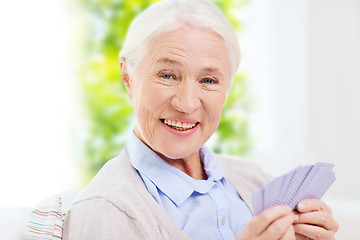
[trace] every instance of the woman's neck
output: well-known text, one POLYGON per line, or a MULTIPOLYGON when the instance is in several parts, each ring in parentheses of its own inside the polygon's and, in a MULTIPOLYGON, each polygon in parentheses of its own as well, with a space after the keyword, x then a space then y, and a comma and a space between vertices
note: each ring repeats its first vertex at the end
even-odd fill
POLYGON ((171 165, 176 168, 182 171, 194 179, 205 180, 208 178, 204 169, 204 167, 200 158, 200 151, 197 151, 189 156, 181 159, 171 159, 158 153, 157 154, 163 159, 171 165))

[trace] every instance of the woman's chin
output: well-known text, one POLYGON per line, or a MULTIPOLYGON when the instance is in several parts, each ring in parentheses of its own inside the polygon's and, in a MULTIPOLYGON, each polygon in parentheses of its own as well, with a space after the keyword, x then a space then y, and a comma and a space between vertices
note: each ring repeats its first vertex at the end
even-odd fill
POLYGON ((156 153, 165 160, 180 160, 186 159, 193 156, 199 156, 198 153, 199 149, 196 149, 192 151, 189 151, 189 149, 177 149, 174 151, 169 151, 169 149, 166 150, 161 152, 156 153))

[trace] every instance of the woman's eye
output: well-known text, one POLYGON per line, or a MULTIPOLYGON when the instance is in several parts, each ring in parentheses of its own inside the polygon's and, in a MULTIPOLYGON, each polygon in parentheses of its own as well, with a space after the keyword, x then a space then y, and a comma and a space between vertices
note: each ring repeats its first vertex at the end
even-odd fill
POLYGON ((170 74, 161 74, 160 77, 164 79, 170 79, 174 77, 170 74))
POLYGON ((203 83, 208 84, 213 84, 217 82, 213 79, 209 78, 204 78, 202 81, 203 83))

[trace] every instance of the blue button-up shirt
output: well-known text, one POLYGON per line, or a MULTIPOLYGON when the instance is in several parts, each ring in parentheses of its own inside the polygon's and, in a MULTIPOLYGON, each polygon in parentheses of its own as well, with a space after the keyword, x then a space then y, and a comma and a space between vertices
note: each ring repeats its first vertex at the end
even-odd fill
POLYGON ((185 173, 169 164, 150 149, 143 143, 132 133, 128 142, 126 149, 132 165, 136 169, 150 193, 158 203, 165 211, 179 228, 192 239, 216 239, 233 240, 245 226, 252 217, 252 213, 243 201, 232 185, 226 179, 222 168, 215 155, 207 147, 203 146, 200 150, 201 160, 208 178, 207 180, 200 180, 194 179, 185 173))

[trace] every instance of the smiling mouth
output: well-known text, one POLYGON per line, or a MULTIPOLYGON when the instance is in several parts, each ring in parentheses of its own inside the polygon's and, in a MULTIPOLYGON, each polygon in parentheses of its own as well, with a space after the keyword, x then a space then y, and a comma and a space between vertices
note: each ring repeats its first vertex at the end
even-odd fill
POLYGON ((177 121, 165 119, 161 119, 162 122, 168 126, 178 131, 185 131, 194 128, 200 122, 194 123, 190 123, 177 121))

